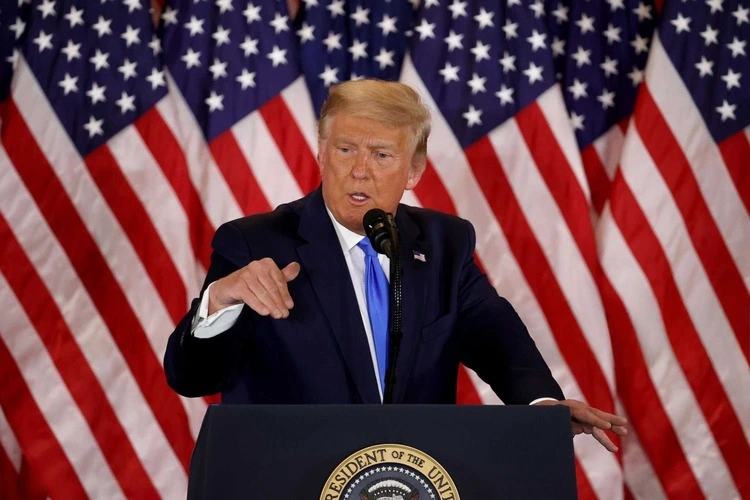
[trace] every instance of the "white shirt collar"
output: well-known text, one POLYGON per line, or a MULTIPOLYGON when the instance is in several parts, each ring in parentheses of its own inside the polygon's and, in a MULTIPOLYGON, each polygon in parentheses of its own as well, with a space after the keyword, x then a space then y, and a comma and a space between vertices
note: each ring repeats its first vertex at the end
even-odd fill
POLYGON ((326 205, 327 213, 333 224, 342 249, 346 252, 348 252, 360 242, 365 237, 350 230, 338 222, 326 205))

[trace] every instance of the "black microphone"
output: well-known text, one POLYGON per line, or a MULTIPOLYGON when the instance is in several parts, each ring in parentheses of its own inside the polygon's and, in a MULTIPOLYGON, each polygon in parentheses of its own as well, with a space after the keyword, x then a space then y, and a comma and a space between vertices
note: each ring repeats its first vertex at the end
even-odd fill
POLYGON ((399 242, 395 221, 392 215, 377 208, 368 211, 363 218, 363 224, 365 232, 373 247, 377 252, 382 253, 393 259, 394 253, 398 251, 399 242))

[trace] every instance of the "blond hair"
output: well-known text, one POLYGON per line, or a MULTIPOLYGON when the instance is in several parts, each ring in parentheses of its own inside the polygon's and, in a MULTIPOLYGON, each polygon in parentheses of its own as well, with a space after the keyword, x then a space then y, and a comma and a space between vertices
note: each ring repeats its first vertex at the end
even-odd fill
POLYGON ((430 113, 417 92, 409 86, 401 83, 374 79, 363 79, 365 80, 350 81, 339 84, 331 88, 329 95, 322 108, 318 128, 318 139, 320 143, 326 140, 331 118, 340 112, 377 121, 393 127, 407 127, 411 128, 414 151, 414 161, 418 162, 426 158, 427 140, 431 130, 430 113))

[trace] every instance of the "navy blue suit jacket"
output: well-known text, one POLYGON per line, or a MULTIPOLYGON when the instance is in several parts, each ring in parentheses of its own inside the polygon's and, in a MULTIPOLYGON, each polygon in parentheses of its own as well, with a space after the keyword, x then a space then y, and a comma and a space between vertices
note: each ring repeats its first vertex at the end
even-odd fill
MULTIPOLYGON (((301 274, 288 285, 295 305, 286 320, 259 316, 246 306, 233 328, 209 340, 192 337, 189 329, 200 300, 196 300, 170 337, 164 363, 168 384, 184 396, 198 396, 221 392, 224 403, 380 403, 370 352, 352 284, 342 251, 319 189, 305 197, 268 213, 246 217, 221 225, 214 238, 212 259, 204 286, 256 260, 270 256, 281 269, 295 260, 301 264, 301 274)), ((564 397, 517 313, 506 300, 499 296, 473 260, 475 233, 469 221, 433 211, 400 205, 396 217, 401 243, 403 273, 404 335, 397 367, 396 403, 455 403, 459 361, 476 371, 506 404, 526 404, 539 397, 564 397), (413 258, 415 251, 424 255, 425 261, 413 258)))

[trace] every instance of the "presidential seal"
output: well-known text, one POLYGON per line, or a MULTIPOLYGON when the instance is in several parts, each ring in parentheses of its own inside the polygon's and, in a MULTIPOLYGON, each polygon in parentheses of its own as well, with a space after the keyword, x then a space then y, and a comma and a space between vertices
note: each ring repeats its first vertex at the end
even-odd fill
POLYGON ((335 469, 326 482, 319 500, 459 500, 459 494, 451 478, 443 467, 435 460, 424 452, 408 446, 397 444, 384 444, 371 446, 358 451, 349 456, 335 469))

